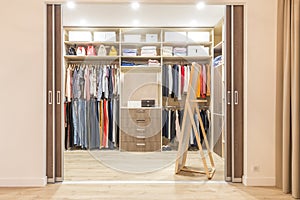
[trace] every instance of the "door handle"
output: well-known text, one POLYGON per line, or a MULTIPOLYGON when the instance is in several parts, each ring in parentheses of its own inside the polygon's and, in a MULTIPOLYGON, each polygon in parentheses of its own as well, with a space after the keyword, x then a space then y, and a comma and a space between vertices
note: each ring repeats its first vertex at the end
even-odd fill
POLYGON ((59 91, 57 91, 57 96, 56 94, 57 99, 56 97, 57 104, 61 104, 61 92, 59 91))
POLYGON ((227 91, 227 104, 230 105, 231 105, 231 91, 227 91))
POLYGON ((237 99, 239 98, 238 91, 235 91, 234 96, 234 104, 237 105, 238 105, 239 100, 237 99))
POLYGON ((53 101, 53 98, 52 91, 48 91, 48 104, 51 105, 52 105, 53 101))

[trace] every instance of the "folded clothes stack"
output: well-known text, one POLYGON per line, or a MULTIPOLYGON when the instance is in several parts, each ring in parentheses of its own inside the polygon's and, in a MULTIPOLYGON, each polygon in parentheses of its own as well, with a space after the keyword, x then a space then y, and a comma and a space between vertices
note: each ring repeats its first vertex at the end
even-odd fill
POLYGON ((141 56, 156 56, 157 54, 156 46, 145 46, 141 48, 141 56))
POLYGON ((173 47, 171 46, 164 46, 162 51, 162 55, 165 56, 173 56, 173 47))
POLYGON ((223 63, 223 58, 221 54, 219 57, 218 55, 215 59, 214 57, 214 65, 215 67, 223 63))
POLYGON ((121 66, 135 66, 135 63, 134 62, 126 61, 122 61, 121 64, 121 66))
POLYGON ((159 66, 160 64, 161 63, 157 60, 155 60, 149 59, 148 61, 148 65, 151 66, 159 66))
POLYGON ((137 49, 123 49, 123 56, 137 56, 137 49))
POLYGON ((186 56, 187 54, 187 49, 182 47, 175 47, 174 50, 174 56, 186 56))

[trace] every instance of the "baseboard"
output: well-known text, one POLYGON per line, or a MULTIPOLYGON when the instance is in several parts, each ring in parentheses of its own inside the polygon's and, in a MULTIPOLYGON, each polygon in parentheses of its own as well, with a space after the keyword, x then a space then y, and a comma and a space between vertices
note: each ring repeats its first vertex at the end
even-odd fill
POLYGON ((47 178, 46 176, 42 178, 0 178, 0 187, 42 187, 46 186, 47 182, 47 178))
POLYGON ((275 177, 249 177, 243 176, 243 184, 247 186, 275 186, 276 182, 275 177))

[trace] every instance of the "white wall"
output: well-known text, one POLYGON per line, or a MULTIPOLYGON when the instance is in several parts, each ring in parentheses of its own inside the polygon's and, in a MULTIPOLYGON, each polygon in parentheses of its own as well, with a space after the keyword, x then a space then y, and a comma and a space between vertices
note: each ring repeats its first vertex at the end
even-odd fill
POLYGON ((213 5, 204 7, 205 9, 198 10, 195 5, 160 5, 156 4, 144 5, 142 4, 138 10, 133 10, 129 4, 117 4, 119 5, 111 4, 78 4, 74 9, 70 9, 66 6, 63 7, 63 22, 64 26, 78 26, 82 25, 87 26, 113 26, 117 27, 122 26, 132 26, 173 27, 199 26, 204 27, 212 27, 216 25, 223 16, 224 10, 224 6, 213 5))
MULTIPOLYGON (((0 116, 0 135, 2 142, 0 146, 0 186, 16 186, 20 185, 33 186, 45 184, 45 88, 45 13, 44 0, 11 0, 2 3, 0 10, 1 15, 0 22, 2 26, 0 41, 2 46, 0 50, 1 60, 1 68, 0 89, 1 93, 0 116)), ((277 1, 271 0, 240 0, 246 3, 246 48, 245 95, 246 106, 245 121, 245 171, 244 183, 248 185, 275 185, 275 95, 276 27, 276 9, 277 1), (253 166, 258 166, 259 171, 252 171, 253 166)), ((230 0, 209 0, 210 3, 237 2, 230 0)), ((101 0, 94 0, 94 2, 101 2, 101 0)), ((143 0, 150 2, 154 2, 149 0, 143 0)), ((156 0, 155 2, 164 2, 156 0)))
POLYGON ((45 56, 44 45, 44 20, 45 12, 43 3, 40 1, 34 1, 12 0, 2 4, 0 11, 1 15, 0 20, 1 27, 0 42, 1 46, 0 51, 1 58, 0 99, 0 136, 1 140, 0 149, 0 186, 21 185, 41 185, 45 184, 45 114, 44 104, 45 82, 44 76, 45 64, 44 60, 45 56))

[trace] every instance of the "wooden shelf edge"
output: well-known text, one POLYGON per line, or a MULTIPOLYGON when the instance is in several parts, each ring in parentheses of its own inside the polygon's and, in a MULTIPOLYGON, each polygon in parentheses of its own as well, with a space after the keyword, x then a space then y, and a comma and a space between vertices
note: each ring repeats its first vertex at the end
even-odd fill
POLYGON ((214 46, 214 50, 222 50, 222 48, 224 41, 222 41, 220 42, 214 46))

